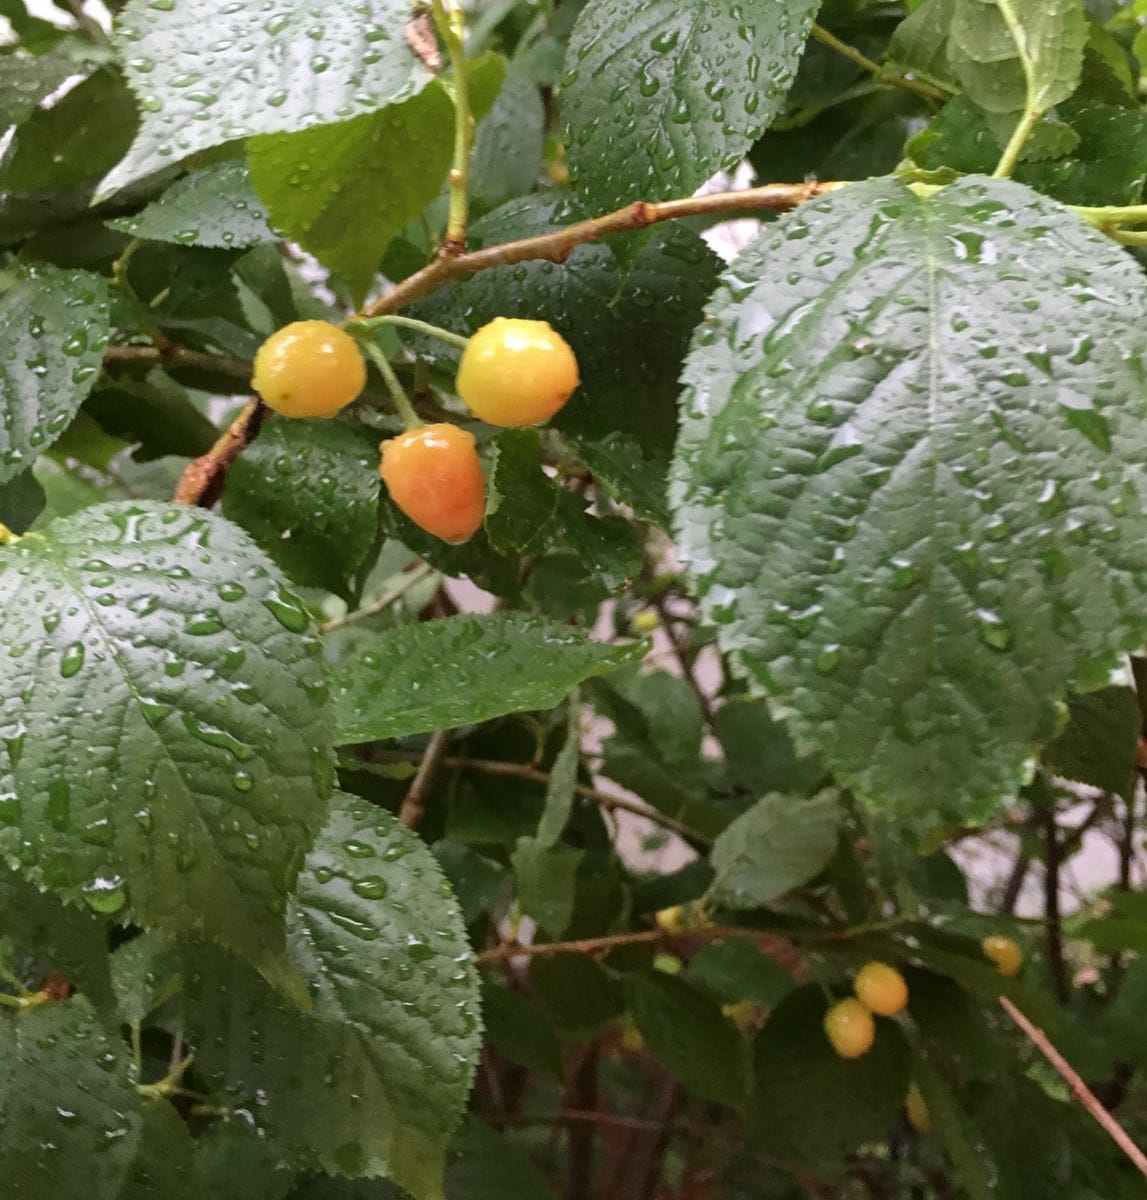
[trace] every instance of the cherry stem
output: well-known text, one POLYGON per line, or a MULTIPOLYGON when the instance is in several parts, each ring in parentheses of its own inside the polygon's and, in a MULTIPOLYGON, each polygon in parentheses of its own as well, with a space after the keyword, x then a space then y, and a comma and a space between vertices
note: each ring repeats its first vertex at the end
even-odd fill
POLYGON ((389 392, 398 414, 402 419, 407 430, 420 428, 424 424, 415 411, 412 404, 388 359, 382 350, 371 337, 363 337, 360 343, 368 356, 377 368, 389 392))
POLYGON ((369 329, 375 326, 386 325, 408 329, 453 345, 464 350, 469 343, 469 338, 425 321, 394 314, 388 314, 383 316, 351 322, 347 327, 353 331, 355 327, 369 329))

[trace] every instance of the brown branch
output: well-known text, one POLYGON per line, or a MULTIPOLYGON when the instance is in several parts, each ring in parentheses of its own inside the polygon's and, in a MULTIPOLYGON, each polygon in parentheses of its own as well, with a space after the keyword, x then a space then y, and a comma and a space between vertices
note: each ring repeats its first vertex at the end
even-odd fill
POLYGON ((120 363, 147 363, 171 367, 187 367, 224 374, 247 381, 251 378, 252 365, 249 361, 229 355, 218 355, 189 348, 168 342, 164 347, 137 345, 114 345, 107 348, 104 355, 104 366, 120 363))
POLYGON ((662 627, 669 645, 686 681, 695 695, 706 727, 712 732, 716 732, 715 714, 712 701, 702 687, 695 673, 696 662, 690 660, 685 644, 680 641, 673 626, 675 617, 669 610, 663 595, 656 598, 653 602, 662 622, 662 627))
POLYGON ((231 464, 259 432, 266 410, 259 398, 251 398, 227 430, 207 453, 195 459, 185 468, 173 497, 173 503, 211 507, 221 494, 227 471, 231 464))
MULTIPOLYGON (((638 802, 611 795, 586 785, 575 784, 577 794, 607 809, 623 810, 644 818, 671 831, 688 840, 703 844, 711 844, 712 839, 673 817, 638 802)), ((443 766, 517 778, 548 785, 550 774, 529 765, 466 757, 447 757, 442 760, 443 766)), ((418 761, 417 757, 402 751, 381 751, 376 754, 379 762, 405 762, 418 761)))
POLYGON ((1060 870, 1063 857, 1054 807, 1049 807, 1041 812, 1045 840, 1044 903, 1046 950, 1057 997, 1061 1005, 1066 1005, 1070 998, 1066 965, 1064 957, 1060 905, 1060 870))
POLYGON ((1126 1132, 1096 1097, 1083 1080, 1050 1042, 1045 1033, 1033 1024, 1008 997, 1001 995, 999 1001, 1004 1010, 1038 1049, 1069 1086, 1074 1096, 1086 1110, 1104 1129, 1143 1176, 1147 1176, 1147 1157, 1131 1139, 1126 1132))
POLYGON ((404 798, 399 813, 399 821, 408 828, 416 828, 424 815, 426 793, 435 774, 444 761, 445 751, 452 735, 452 730, 439 730, 432 735, 422 756, 418 769, 404 798))
POLYGON ((755 188, 654 203, 639 201, 608 214, 583 221, 552 232, 451 257, 439 257, 360 311, 359 318, 369 318, 392 313, 440 288, 449 281, 469 276, 481 270, 532 260, 564 261, 577 246, 618 234, 640 230, 660 222, 692 216, 767 211, 788 211, 818 196, 848 185, 843 182, 813 182, 796 184, 770 184, 755 188))

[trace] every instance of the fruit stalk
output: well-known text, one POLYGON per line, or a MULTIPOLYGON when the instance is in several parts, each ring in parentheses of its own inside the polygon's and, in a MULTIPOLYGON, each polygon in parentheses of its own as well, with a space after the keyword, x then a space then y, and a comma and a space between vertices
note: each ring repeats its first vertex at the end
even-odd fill
POLYGON ((465 252, 468 222, 469 165, 473 141, 473 121, 469 99, 467 69, 464 46, 465 36, 464 15, 457 0, 433 0, 433 14, 436 27, 445 45, 452 69, 455 128, 453 163, 449 178, 450 199, 447 230, 438 254, 443 257, 456 256, 465 252))

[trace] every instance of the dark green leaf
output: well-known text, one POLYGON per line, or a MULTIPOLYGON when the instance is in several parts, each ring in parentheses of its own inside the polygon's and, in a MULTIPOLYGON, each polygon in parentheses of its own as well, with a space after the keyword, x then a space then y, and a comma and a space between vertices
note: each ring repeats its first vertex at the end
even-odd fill
POLYGON ((1068 722, 1062 733, 1044 752, 1043 762, 1054 773, 1130 799, 1136 768, 1141 721, 1136 693, 1130 688, 1110 687, 1086 695, 1070 698, 1068 709, 1068 722))
POLYGON ((823 870, 835 853, 841 817, 839 797, 835 790, 825 790, 810 798, 779 794, 768 795, 736 819, 716 838, 710 857, 716 876, 709 893, 714 903, 732 908, 754 908, 765 904, 813 878, 823 870))
POLYGON ((451 1146, 447 1175, 446 1200, 556 1200, 556 1196, 547 1179, 522 1151, 503 1135, 495 1132, 476 1117, 471 1117, 451 1146))
POLYGON ((112 976, 119 1016, 125 1023, 142 1022, 182 989, 184 964, 178 946, 162 934, 145 932, 117 949, 112 960, 112 976))
POLYGON ((793 987, 792 977, 777 961, 767 956, 748 939, 733 938, 727 941, 711 943, 701 948, 690 960, 687 970, 687 978, 730 1002, 746 1001, 772 1007, 793 987))
POLYGON ((482 996, 482 1005, 488 1041, 496 1052, 511 1061, 528 1069, 560 1079, 563 1073, 561 1051, 553 1028, 537 1006, 515 989, 485 980, 482 996))
POLYGON ((95 390, 85 404, 85 411, 95 418, 103 430, 115 437, 140 444, 135 457, 141 460, 171 455, 193 457, 206 452, 218 438, 218 430, 191 401, 186 390, 161 370, 153 370, 139 380, 124 375, 109 386, 95 390))
POLYGON ((98 179, 124 154, 136 130, 136 109, 131 93, 118 74, 104 69, 78 85, 49 108, 37 111, 18 129, 0 168, 0 191, 33 192, 43 189, 60 189, 98 179))
POLYGON ((472 200, 491 208, 532 190, 540 170, 544 143, 545 112, 537 83, 518 68, 510 71, 491 111, 478 126, 470 172, 472 200))
POLYGON ((459 616, 407 626, 381 634, 369 652, 335 667, 338 688, 339 732, 341 743, 365 742, 481 722, 510 712, 554 708, 574 684, 633 662, 644 653, 644 644, 604 645, 591 641, 582 631, 526 615, 505 613, 486 616, 459 616))
POLYGON ((734 164, 777 115, 792 82, 819 0, 801 0, 751 7, 728 0, 649 0, 637 7, 626 0, 592 0, 582 11, 568 45, 562 95, 571 173, 581 194, 597 209, 614 208, 627 201, 689 195, 717 171, 734 164))
POLYGON ((247 531, 297 584, 322 587, 348 598, 353 597, 359 571, 376 537, 380 488, 377 440, 351 427, 326 420, 292 420, 272 418, 231 469, 223 498, 224 513, 247 531))
POLYGON ((6 354, 0 362, 0 485, 29 469, 36 456, 57 440, 75 415, 98 374, 108 339, 108 296, 105 281, 87 272, 62 270, 46 265, 31 265, 12 275, 0 275, 0 325, 5 331, 6 354))
POLYGON ((921 1058, 914 1065, 914 1078, 926 1103, 934 1128, 971 1200, 993 1200, 998 1195, 996 1181, 998 1169, 983 1138, 971 1123, 942 1076, 927 1058, 921 1058))
POLYGON ((102 1025, 86 999, 76 996, 70 1000, 45 1003, 22 1013, 0 1008, 0 1178, 15 1200, 118 1200, 132 1167, 141 1133, 141 1102, 130 1078, 130 1064, 124 1042, 102 1025))
POLYGON ((1095 949, 1102 953, 1113 953, 1126 950, 1132 950, 1138 953, 1147 953, 1147 893, 1137 892, 1119 892, 1111 895, 1105 905, 1103 915, 1094 916, 1082 922, 1074 931, 1076 937, 1091 942, 1095 949))
POLYGON ((827 777, 824 768, 815 756, 798 757, 786 727, 774 720, 763 701, 731 700, 716 711, 716 731, 724 752, 727 773, 731 783, 741 789, 758 793, 783 792, 806 794, 827 777))
POLYGON ((263 556, 236 527, 199 509, 140 502, 99 505, 1 551, 0 599, 9 613, 0 668, 0 726, 9 751, 0 761, 0 853, 23 875, 95 910, 175 931, 198 931, 234 949, 285 982, 282 912, 309 842, 324 818, 331 777, 330 716, 323 670, 306 611, 282 586, 263 556), (86 763, 83 772, 60 769, 78 756, 86 763))
POLYGON ((822 1023, 828 1005, 819 986, 812 983, 790 993, 773 1012, 754 1043, 758 1095, 757 1124, 762 1145, 772 1153, 809 1158, 821 1162, 843 1157, 864 1143, 882 1138, 894 1123, 908 1093, 912 1054, 897 1024, 878 1018, 876 1042, 867 1054, 852 1061, 839 1057, 829 1043, 822 1023))
POLYGON ((30 469, 9 479, 7 483, 0 485, 0 523, 5 524, 12 533, 23 535, 44 509, 46 500, 43 488, 30 469))
POLYGON ((149 0, 130 0, 117 19, 116 37, 129 82, 137 94, 143 114, 142 128, 128 155, 102 183, 105 194, 196 152, 253 134, 292 132, 369 113, 418 93, 433 76, 401 35, 412 14, 407 0, 373 0, 355 7, 337 6, 316 11, 314 5, 293 0, 272 14, 247 4, 219 5, 216 0, 179 0, 157 10, 149 0))
POLYGON ((686 980, 657 971, 627 977, 627 1002, 635 1023, 651 1055, 693 1095, 744 1110, 749 1103, 752 1087, 748 1046, 732 1022, 723 1015, 717 1002, 686 980))
POLYGON ((153 1099, 143 1110, 143 1121, 136 1153, 126 1185, 117 1195, 117 1200, 201 1200, 202 1195, 194 1171, 194 1144, 187 1125, 173 1106, 165 1100, 153 1099))
POLYGON ((484 914, 496 900, 502 889, 507 872, 503 867, 467 846, 454 841, 442 840, 434 845, 433 850, 458 899, 466 923, 471 924, 484 914))
POLYGON ((43 54, 7 53, 0 56, 0 129, 20 123, 30 116, 38 106, 72 76, 86 74, 87 68, 66 49, 43 54))
POLYGON ((530 976, 536 993, 556 1025, 561 1029, 576 1036, 587 1037, 598 1031, 621 1012, 624 1005, 622 989, 616 978, 594 960, 577 954, 556 954, 535 958, 531 965, 530 976))
POLYGON ((187 245, 221 248, 235 248, 276 241, 276 235, 269 225, 267 215, 250 182, 246 165, 242 159, 231 159, 192 173, 172 185, 161 198, 133 216, 109 222, 112 227, 135 237, 187 245))
POLYGON ((909 987, 911 1017, 922 1034, 942 1050, 946 1057, 965 1078, 990 1078, 1000 1070, 1004 1052, 1003 1047, 990 1026, 981 1007, 963 988, 947 977, 918 969, 904 971, 909 987))
POLYGON ((217 1200, 249 1200, 256 1194, 260 1200, 282 1200, 291 1191, 298 1172, 283 1161, 285 1153, 267 1137, 266 1131, 250 1120, 250 1110, 241 1108, 228 1117, 213 1121, 208 1129, 195 1140, 196 1173, 202 1196, 217 1200))
POLYGON ((291 950, 307 980, 312 1003, 309 1015, 285 1004, 246 968, 224 961, 190 978, 187 985, 191 1026, 198 1031, 197 1066, 236 1100, 260 1092, 260 1118, 300 1166, 354 1176, 389 1175, 420 1200, 438 1200, 446 1141, 463 1112, 479 1049, 478 983, 458 909, 429 850, 390 815, 357 798, 338 793, 330 821, 309 856, 289 918, 291 950))
POLYGON ((500 550, 537 553, 547 548, 554 534, 553 522, 559 500, 557 487, 541 468, 541 438, 536 428, 500 430, 495 441, 485 528, 491 544, 500 550))
POLYGON ((947 56, 948 37, 958 0, 925 0, 900 23, 888 47, 887 56, 891 65, 951 87, 955 82, 947 56))
POLYGON ((1140 273, 1124 253, 1058 206, 1011 182, 968 179, 923 200, 892 180, 855 185, 782 219, 739 259, 716 298, 689 362, 675 496, 680 541, 712 622, 736 666, 785 713, 799 749, 819 748, 838 779, 871 804, 923 825, 979 819, 1016 794, 1034 751, 1058 729, 1057 701, 1073 682, 1081 691, 1105 681, 1118 651, 1141 643, 1144 624, 1137 548, 1147 534, 1135 478, 1147 449, 1147 399, 1141 379, 1147 309, 1140 273), (833 245, 814 259, 809 245, 833 245))

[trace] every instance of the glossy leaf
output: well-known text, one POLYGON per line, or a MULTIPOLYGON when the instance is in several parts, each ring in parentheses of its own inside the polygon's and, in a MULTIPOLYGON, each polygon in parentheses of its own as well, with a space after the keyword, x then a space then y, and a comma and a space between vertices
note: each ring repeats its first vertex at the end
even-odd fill
POLYGON ((541 169, 545 130, 545 113, 538 85, 521 70, 510 70, 493 108, 477 127, 471 168, 471 198, 491 209, 531 190, 541 169))
POLYGON ((407 0, 371 0, 365 4, 317 10, 302 0, 290 0, 273 12, 245 4, 220 5, 214 0, 170 0, 157 9, 150 0, 131 0, 117 18, 116 41, 142 112, 142 128, 126 157, 102 183, 105 194, 201 150, 255 134, 292 132, 373 112, 418 93, 432 76, 401 34, 412 15, 407 0))
POLYGON ((95 911, 178 932, 197 931, 234 949, 271 974, 284 980, 282 912, 309 843, 324 818, 331 777, 327 691, 308 616, 249 540, 229 523, 197 509, 129 502, 90 508, 0 552, 0 599, 9 616, 0 639, 0 729, 8 752, 0 760, 0 854, 27 878, 95 911), (79 755, 86 769, 70 769, 79 755))
POLYGON ((354 583, 377 534, 380 485, 377 441, 349 426, 325 420, 271 419, 231 469, 223 498, 224 513, 247 531, 297 584, 323 587, 346 597, 354 596, 354 583))
POLYGON ((98 374, 109 335, 107 287, 101 278, 83 271, 66 271, 47 265, 31 265, 0 281, 0 312, 0 324, 4 328, 5 352, 0 357, 0 486, 30 468, 35 458, 61 436, 90 390, 98 374))
POLYGON ((340 743, 373 741, 485 721, 510 712, 554 708, 574 684, 637 660, 645 652, 642 643, 609 646, 593 642, 580 630, 522 614, 492 614, 488 616, 458 616, 403 627, 381 634, 370 651, 335 666, 340 743))
POLYGON ((132 1168, 141 1132, 141 1100, 130 1078, 130 1061, 123 1039, 103 1025, 86 999, 78 996, 66 1001, 49 1002, 20 1013, 6 1007, 0 1010, 0 1177, 19 1200, 52 1197, 56 1200, 118 1200, 132 1168))
POLYGON ((65 50, 40 54, 6 53, 0 57, 0 129, 23 122, 49 96, 72 76, 86 74, 87 67, 65 50))
POLYGON ((260 1093, 260 1118, 300 1166, 352 1176, 390 1176, 420 1200, 439 1200, 446 1145, 463 1112, 479 1049, 478 983, 458 909, 429 850, 390 815, 357 798, 338 793, 329 822, 308 858, 289 917, 291 951, 308 983, 312 1007, 306 1014, 280 1000, 248 969, 223 960, 188 980, 189 1018, 199 1037, 196 1065, 236 1099, 260 1093))
POLYGON ((824 869, 836 850, 841 811, 838 793, 828 789, 809 799, 780 794, 768 795, 731 823, 716 839, 710 857, 716 875, 710 894, 715 903, 732 908, 752 908, 761 906, 810 880, 824 869))
POLYGON ((892 180, 856 185, 781 220, 741 257, 712 302, 713 321, 699 332, 688 367, 674 497, 681 544, 711 620, 737 668, 788 722, 799 751, 819 750, 837 777, 869 803, 921 824, 979 819, 1016 794, 1038 746, 1057 732, 1057 702, 1072 684, 1083 690, 1103 682, 1120 649, 1139 645, 1144 629, 1138 549, 1147 532, 1136 472, 1147 450, 1147 397, 1142 384, 1147 314, 1141 276, 1126 255, 1063 209, 1014 183, 967 179, 923 200, 892 180))
POLYGON ((580 194, 599 210, 617 207, 627 201, 689 195, 717 171, 735 164, 777 115, 792 82, 819 0, 747 6, 728 0, 655 0, 636 6, 627 0, 593 0, 583 8, 570 40, 561 91, 571 172, 580 194))
POLYGON ((249 180, 246 166, 242 159, 232 159, 191 173, 171 186, 160 198, 133 216, 110 221, 111 226, 135 237, 179 244, 221 248, 236 248, 274 242, 276 235, 268 223, 268 217, 249 180))

